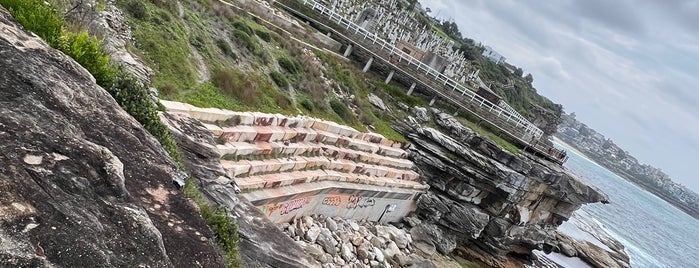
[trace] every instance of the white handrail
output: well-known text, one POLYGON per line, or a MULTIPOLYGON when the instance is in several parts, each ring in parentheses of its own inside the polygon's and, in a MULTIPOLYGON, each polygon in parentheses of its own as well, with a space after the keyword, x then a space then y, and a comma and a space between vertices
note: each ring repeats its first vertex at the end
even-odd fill
POLYGON ((383 39, 336 13, 332 10, 327 8, 323 5, 311 0, 304 0, 303 4, 311 7, 312 10, 317 11, 323 16, 327 17, 332 21, 336 18, 340 25, 345 27, 351 32, 360 37, 369 41, 373 44, 380 45, 382 51, 388 51, 388 55, 396 55, 400 58, 397 61, 406 60, 410 66, 413 62, 417 70, 423 72, 427 75, 432 77, 437 81, 441 82, 445 85, 454 85, 452 90, 459 93, 463 96, 470 96, 470 98, 464 98, 463 100, 473 102, 480 106, 487 105, 489 106, 488 112, 498 117, 503 119, 507 122, 512 120, 516 127, 523 127, 524 132, 533 135, 536 139, 540 139, 543 135, 543 131, 527 120, 514 109, 505 102, 501 100, 497 105, 475 93, 475 91, 461 84, 449 77, 441 73, 394 46, 383 39))

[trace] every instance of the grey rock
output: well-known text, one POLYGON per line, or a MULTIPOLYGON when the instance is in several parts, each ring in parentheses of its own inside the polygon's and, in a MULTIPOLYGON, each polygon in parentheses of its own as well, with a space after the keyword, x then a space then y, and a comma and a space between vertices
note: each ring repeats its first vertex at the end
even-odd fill
POLYGON ((375 247, 382 248, 384 245, 385 244, 385 240, 382 238, 375 236, 370 239, 370 241, 371 245, 375 247))
POLYGON ((367 259, 372 259, 374 258, 370 258, 370 254, 369 249, 368 249, 365 247, 358 247, 357 250, 356 257, 361 260, 367 259))
POLYGON ((337 230, 338 228, 338 226, 336 222, 332 219, 328 217, 328 218, 325 219, 325 227, 329 230, 333 232, 337 230))
POLYGON ((332 238, 333 237, 326 233, 321 231, 319 235, 316 240, 316 243, 320 245, 324 250, 324 251, 333 255, 336 255, 337 253, 335 246, 336 246, 338 242, 332 238))
POLYGON ((395 254, 392 259, 400 266, 402 267, 406 267, 412 265, 414 262, 413 258, 409 256, 402 254, 395 254))
POLYGON ((393 256, 394 256, 401 253, 401 252, 397 245, 393 241, 389 241, 386 247, 383 251, 383 255, 387 258, 393 258, 393 256))
POLYGON ((312 226, 306 233, 304 238, 310 242, 313 243, 315 243, 317 239, 321 232, 321 230, 320 228, 316 226, 312 226))
POLYGON ((350 262, 356 259, 356 257, 352 250, 354 248, 351 244, 347 243, 343 243, 341 246, 341 256, 345 261, 350 262))
POLYGON ((375 255, 375 259, 380 262, 383 262, 385 259, 385 257, 381 249, 377 247, 373 247, 373 254, 375 255))
POLYGON ((367 97, 369 102, 376 107, 384 111, 389 111, 389 108, 384 104, 383 100, 374 94, 372 93, 371 93, 367 95, 367 97))
POLYGON ((403 222, 406 223, 407 226, 411 228, 417 226, 421 223, 421 220, 419 218, 411 216, 408 216, 403 218, 403 222))
POLYGON ((348 223, 351 229, 351 230, 356 231, 360 230, 359 229, 359 225, 354 221, 349 221, 348 223))
POLYGON ((417 117, 415 118, 423 122, 429 122, 430 120, 430 118, 427 112, 427 109, 423 107, 416 106, 412 108, 411 107, 411 112, 417 117))

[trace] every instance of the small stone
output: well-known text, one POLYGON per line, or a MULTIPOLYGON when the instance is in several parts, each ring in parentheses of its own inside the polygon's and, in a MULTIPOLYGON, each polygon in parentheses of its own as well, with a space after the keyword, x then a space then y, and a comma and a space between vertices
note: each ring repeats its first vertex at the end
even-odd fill
POLYGON ((402 267, 406 267, 412 265, 414 262, 413 258, 412 258, 409 256, 402 254, 396 254, 392 259, 402 267))
POLYGON ((39 155, 33 155, 27 154, 23 159, 23 160, 26 164, 33 165, 39 165, 41 164, 43 160, 43 156, 39 155))
POLYGON ((313 226, 314 221, 312 217, 308 216, 303 216, 302 221, 303 225, 307 228, 311 228, 309 227, 313 226))
POLYGON ((296 236, 296 229, 295 224, 294 226, 293 224, 288 226, 287 231, 290 237, 292 237, 296 236))
POLYGON ((355 259, 356 257, 352 252, 352 245, 348 243, 344 243, 341 247, 341 255, 343 259, 349 262, 355 259))
POLYGON ((375 259, 379 262, 383 262, 385 259, 385 257, 383 253, 380 248, 376 247, 374 247, 373 250, 374 256, 375 254, 375 259))
POLYGON ((358 231, 359 229, 359 225, 354 221, 350 221, 349 224, 350 228, 355 231, 358 231))
POLYGON ((384 246, 385 240, 382 238, 375 236, 370 239, 370 242, 372 246, 380 248, 384 246))
POLYGON ((388 258, 393 258, 393 257, 401 252, 394 241, 390 241, 387 245, 385 249, 383 251, 384 256, 388 258))
POLYGON ((330 218, 326 218, 325 220, 325 224, 327 229, 333 232, 337 230, 338 229, 338 225, 334 220, 330 218))
POLYGON ((321 232, 320 228, 316 226, 314 226, 310 228, 305 235, 305 239, 312 243, 315 243, 317 239, 321 232))

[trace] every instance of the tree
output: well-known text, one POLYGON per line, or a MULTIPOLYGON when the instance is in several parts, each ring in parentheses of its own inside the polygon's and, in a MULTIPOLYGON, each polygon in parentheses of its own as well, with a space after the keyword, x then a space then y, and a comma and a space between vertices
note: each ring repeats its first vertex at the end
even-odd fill
POLYGON ((525 81, 529 83, 530 84, 534 83, 533 82, 533 77, 531 73, 528 74, 524 77, 525 81))
POLYGON ((453 18, 449 20, 445 20, 441 23, 440 27, 447 35, 455 40, 461 40, 462 36, 458 28, 458 25, 454 22, 453 18))

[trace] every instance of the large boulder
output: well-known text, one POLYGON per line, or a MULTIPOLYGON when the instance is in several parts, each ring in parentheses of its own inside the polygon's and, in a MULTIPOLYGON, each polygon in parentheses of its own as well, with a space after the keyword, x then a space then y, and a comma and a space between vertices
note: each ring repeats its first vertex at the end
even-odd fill
POLYGON ((7 267, 224 267, 223 262, 213 244, 214 236, 194 207, 172 183, 183 175, 157 141, 133 118, 123 110, 107 92, 98 86, 87 71, 67 56, 49 47, 41 40, 14 23, 5 9, 0 7, 0 102, 0 231, 0 262, 7 267))

